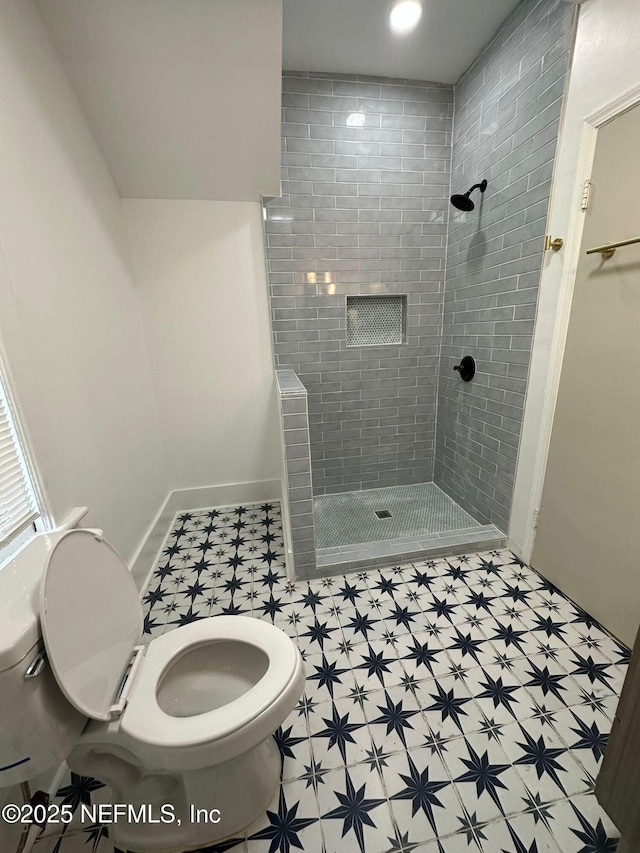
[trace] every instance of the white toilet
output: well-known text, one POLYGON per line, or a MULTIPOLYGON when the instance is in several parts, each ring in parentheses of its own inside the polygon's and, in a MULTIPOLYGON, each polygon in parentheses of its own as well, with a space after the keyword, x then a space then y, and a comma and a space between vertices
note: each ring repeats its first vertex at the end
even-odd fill
POLYGON ((108 828, 117 847, 145 852, 196 849, 241 832, 264 811, 280 779, 281 759, 272 734, 294 707, 304 688, 304 673, 300 652, 288 636, 271 624, 242 616, 222 616, 199 620, 141 645, 143 614, 137 591, 126 565, 98 531, 76 530, 36 536, 0 573, 0 787, 33 777, 67 756, 70 767, 81 775, 95 776, 113 789, 113 801, 137 808, 143 805, 157 822, 120 819, 108 828))

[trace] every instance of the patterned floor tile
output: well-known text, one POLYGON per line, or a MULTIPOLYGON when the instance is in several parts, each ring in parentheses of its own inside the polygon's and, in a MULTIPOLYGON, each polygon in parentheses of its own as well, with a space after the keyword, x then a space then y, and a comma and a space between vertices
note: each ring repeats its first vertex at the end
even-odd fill
POLYGON ((357 703, 337 699, 318 705, 309 719, 309 731, 314 761, 326 768, 332 769, 365 761, 372 749, 371 738, 363 710, 357 703))
MULTIPOLYGON (((628 663, 628 652, 591 617, 509 551, 490 551, 295 583, 286 579, 281 514, 276 503, 196 510, 178 513, 143 596, 145 641, 207 615, 242 614, 268 621, 285 631, 301 648, 307 677, 304 695, 274 736, 283 757, 282 782, 265 814, 237 838, 208 849, 205 853, 291 853, 299 849, 317 853, 614 853, 619 836, 591 793, 628 663)), ((35 853, 90 853, 112 853, 105 827, 88 827, 67 836, 40 840, 35 853)), ((72 777, 58 795, 79 802, 101 801, 109 793, 95 781, 72 777)))
POLYGON ((560 738, 553 724, 553 716, 551 720, 534 718, 505 728, 500 737, 500 744, 508 758, 514 765, 529 791, 546 802, 587 791, 591 784, 587 774, 571 752, 560 738))
POLYGON ((525 787, 512 762, 501 748, 503 738, 497 739, 488 736, 484 733, 475 733, 447 743, 447 750, 443 755, 443 759, 467 812, 475 816, 482 823, 515 814, 522 810, 522 802, 526 795, 525 787))
POLYGON ((597 776, 612 725, 612 721, 597 708, 586 708, 573 708, 555 713, 553 717, 553 725, 557 733, 562 740, 572 751, 572 755, 593 778, 597 776))
POLYGON ((559 660, 567 660, 566 652, 564 658, 556 654, 540 654, 523 659, 519 672, 520 680, 537 704, 542 705, 551 710, 558 710, 578 704, 581 696, 581 689, 577 682, 570 676, 559 660))
POLYGON ((285 783, 277 789, 266 813, 247 829, 246 853, 270 853, 270 851, 296 849, 323 851, 322 831, 317 799, 313 788, 302 789, 295 783, 285 783))
POLYGON ((341 614, 340 621, 344 638, 353 645, 381 639, 386 632, 385 623, 376 607, 360 603, 359 605, 341 614))
POLYGON ((532 656, 541 653, 540 643, 537 637, 524 622, 523 618, 528 611, 507 609, 503 612, 483 621, 482 628, 496 654, 503 659, 513 659, 532 656))
POLYGON ((552 835, 545 826, 536 823, 527 815, 518 815, 507 820, 494 822, 476 830, 476 835, 478 847, 484 853, 494 853, 498 851, 502 853, 561 853, 552 835))
POLYGON ((283 759, 282 778, 284 782, 299 778, 305 774, 306 770, 311 764, 311 747, 309 739, 308 723, 306 717, 294 710, 277 730, 274 736, 283 759))
POLYGON ((318 789, 318 800, 327 853, 341 853, 346 850, 363 853, 386 853, 395 837, 395 831, 387 798, 378 772, 365 764, 337 770, 325 777, 326 785, 318 789))
POLYGON ((346 697, 352 691, 356 683, 348 655, 339 652, 308 655, 305 658, 305 668, 307 680, 305 691, 307 695, 312 694, 315 701, 325 701, 346 697))
POLYGON ((335 652, 340 649, 344 640, 341 628, 336 620, 331 618, 330 613, 311 616, 305 616, 301 618, 296 627, 297 639, 299 648, 312 655, 324 652, 335 652))
POLYGON ((611 853, 615 852, 619 838, 619 834, 612 823, 599 805, 594 794, 587 794, 554 804, 549 809, 552 820, 552 831, 562 853, 611 853))
POLYGON ((422 842, 452 834, 459 829, 462 809, 456 790, 440 758, 430 750, 417 748, 391 756, 383 769, 384 782, 390 799, 392 814, 401 833, 406 833, 411 843, 422 842))
POLYGON ((398 639, 395 650, 406 673, 418 680, 425 680, 450 674, 451 661, 438 637, 424 631, 415 631, 398 639))
POLYGON ((394 644, 381 640, 373 640, 366 643, 355 646, 348 656, 353 672, 354 677, 365 690, 376 690, 401 684, 405 673, 398 657, 395 651, 394 644))
POLYGON ((533 713, 531 697, 512 671, 504 669, 498 664, 493 663, 482 667, 477 667, 467 670, 463 677, 464 683, 485 717, 495 719, 497 723, 507 724, 530 717, 533 713))
POLYGON ((403 750, 422 745, 424 738, 425 726, 421 709, 413 693, 406 691, 402 685, 368 693, 364 708, 364 712, 368 723, 372 741, 375 747, 383 748, 388 752, 403 750))
POLYGON ((392 630, 397 637, 420 629, 424 619, 424 615, 419 605, 411 596, 402 595, 395 597, 393 602, 385 602, 378 608, 381 618, 392 630))
POLYGON ((460 737, 477 731, 483 726, 483 717, 480 709, 474 701, 462 678, 451 675, 420 684, 416 691, 416 697, 423 710, 425 720, 431 732, 445 740, 460 737))
POLYGON ((453 665, 469 668, 493 663, 494 655, 493 648, 487 640, 487 635, 483 629, 482 624, 472 625, 467 623, 452 626, 440 633, 440 640, 445 647, 453 665))

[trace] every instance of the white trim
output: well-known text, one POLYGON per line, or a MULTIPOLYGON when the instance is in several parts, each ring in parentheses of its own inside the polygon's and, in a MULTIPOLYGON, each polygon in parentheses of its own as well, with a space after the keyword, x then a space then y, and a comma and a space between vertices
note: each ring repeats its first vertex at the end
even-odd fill
POLYGON ((88 514, 88 507, 84 506, 76 507, 71 509, 59 526, 55 527, 54 530, 64 531, 79 527, 81 520, 88 514))
POLYGON ((149 557, 148 563, 143 566, 139 560, 134 569, 130 569, 137 587, 140 599, 149 584, 154 571, 165 548, 170 535, 174 528, 178 513, 171 506, 172 493, 170 493, 157 516, 158 522, 153 528, 152 535, 148 542, 143 539, 144 549, 140 556, 149 557), (164 514, 171 508, 169 516, 164 514), (154 551, 154 543, 159 545, 154 551))
POLYGON ((558 289, 547 294, 545 290, 545 273, 554 260, 553 253, 546 253, 540 285, 538 315, 534 335, 531 363, 516 474, 508 540, 509 546, 526 562, 530 562, 536 533, 536 518, 540 506, 561 374, 564 349, 568 331, 574 286, 580 254, 585 213, 581 210, 584 181, 590 178, 599 129, 640 103, 640 83, 584 117, 577 159, 576 180, 568 220, 568 229, 565 241, 566 253, 558 289))
MULTIPOLYGON (((34 491, 39 511, 39 517, 36 522, 38 532, 46 532, 55 528, 55 519, 52 506, 42 473, 36 461, 37 457, 30 436, 18 397, 10 363, 5 347, 4 342, 0 339, 0 379, 4 384, 5 390, 9 398, 10 404, 15 413, 15 426, 29 473, 31 485, 34 491)), ((9 283, 10 289, 14 290, 14 285, 4 249, 0 244, 0 261, 9 283)))
MULTIPOLYGON (((280 481, 281 499, 280 497, 285 555, 286 576, 288 580, 295 581, 295 569, 293 553, 290 511, 286 472, 280 481)), ((284 430, 280 430, 281 436, 284 430)))
POLYGON ((275 385, 278 390, 276 395, 279 421, 279 440, 282 468, 282 475, 280 483, 283 532, 285 551, 286 574, 289 581, 295 581, 295 567, 293 551, 293 544, 288 483, 288 474, 284 433, 282 406, 283 395, 279 388, 278 372, 275 370, 275 385))
POLYGON ((201 487, 195 488, 174 490, 172 494, 176 510, 192 510, 210 507, 227 506, 248 502, 255 502, 280 500, 281 488, 279 479, 256 482, 201 487))
POLYGON ((74 507, 68 513, 60 525, 53 527, 50 523, 45 526, 42 522, 42 516, 40 516, 28 527, 24 530, 9 543, 0 549, 0 566, 2 566, 14 556, 36 534, 71 530, 80 526, 81 520, 85 517, 88 512, 88 507, 74 507))
POLYGON ((173 502, 173 492, 170 491, 160 507, 129 562, 130 572, 140 592, 145 588, 150 575, 154 568, 169 531, 171 523, 176 514, 173 502))
POLYGON ((636 106, 640 103, 640 82, 626 91, 586 117, 585 122, 592 127, 598 129, 619 116, 636 106))

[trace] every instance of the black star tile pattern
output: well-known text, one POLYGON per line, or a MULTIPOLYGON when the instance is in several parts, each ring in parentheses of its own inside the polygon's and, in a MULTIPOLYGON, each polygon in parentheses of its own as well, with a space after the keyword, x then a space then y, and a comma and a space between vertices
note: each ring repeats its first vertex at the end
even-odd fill
MULTIPOLYGON (((287 633, 301 647, 307 674, 305 693, 275 736, 283 761, 283 781, 264 815, 241 836, 205 849, 201 853, 290 853, 299 849, 315 853, 398 853, 458 850, 517 853, 615 852, 619 834, 596 802, 592 784, 603 756, 629 654, 597 621, 507 550, 465 555, 305 582, 288 580, 280 506, 274 502, 182 512, 177 516, 143 594, 145 641, 204 617, 235 613, 269 621, 287 633)), ((56 853, 113 853, 107 827, 71 824, 55 842, 56 853)), ((99 782, 74 775, 58 792, 58 799, 73 806, 107 794, 99 782)))

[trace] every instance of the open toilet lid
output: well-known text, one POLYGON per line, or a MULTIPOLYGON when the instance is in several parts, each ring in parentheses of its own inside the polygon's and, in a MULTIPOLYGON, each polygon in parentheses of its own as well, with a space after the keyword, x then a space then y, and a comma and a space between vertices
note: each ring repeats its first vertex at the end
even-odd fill
POLYGON ((95 532, 87 530, 71 530, 59 539, 50 553, 40 587, 40 614, 43 638, 51 667, 58 683, 68 700, 85 715, 97 720, 108 720, 124 674, 130 662, 134 646, 139 643, 143 625, 142 610, 135 584, 127 567, 114 549, 95 532))

